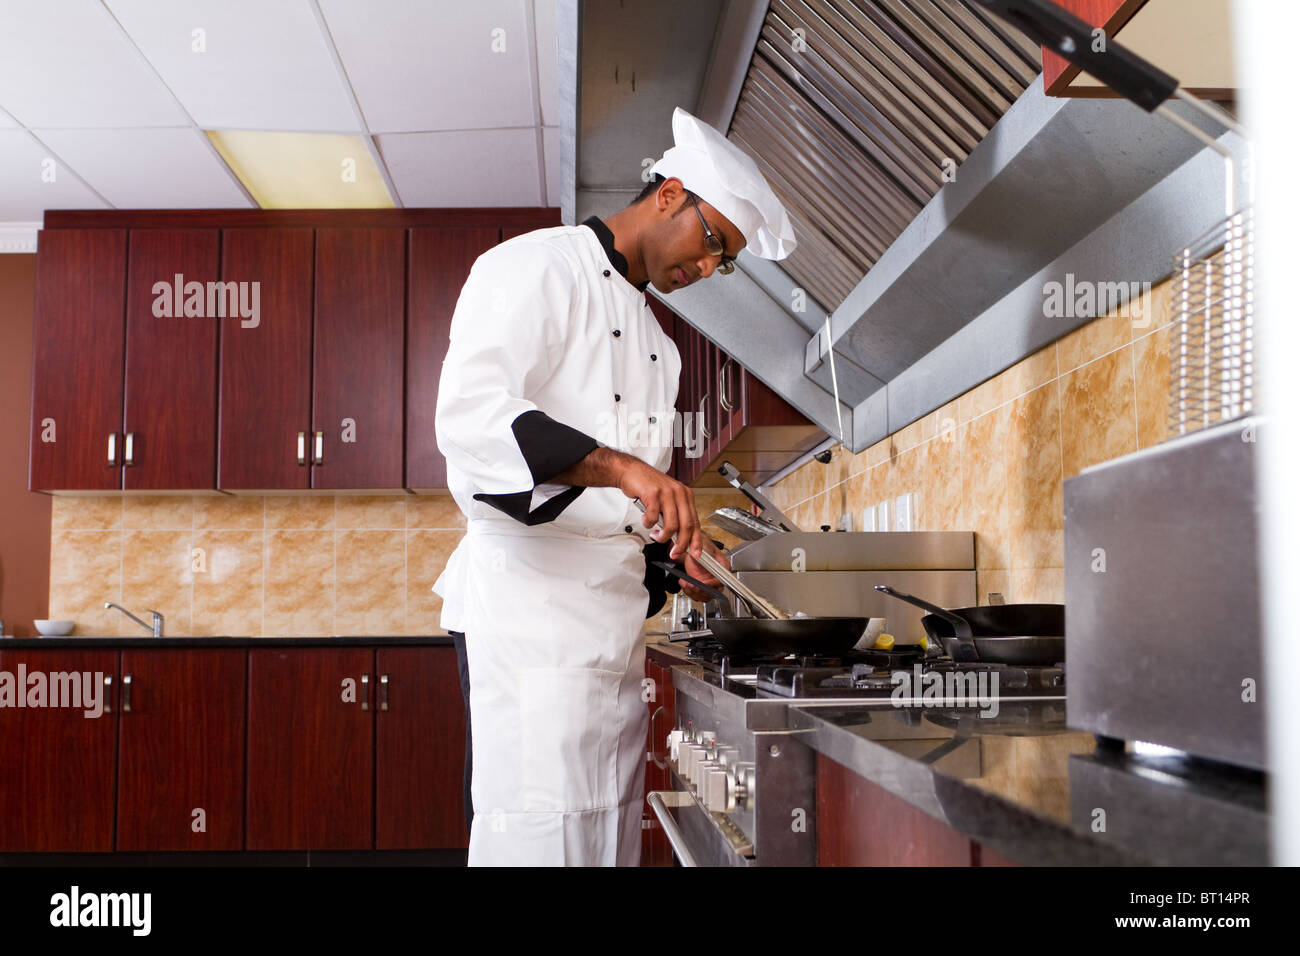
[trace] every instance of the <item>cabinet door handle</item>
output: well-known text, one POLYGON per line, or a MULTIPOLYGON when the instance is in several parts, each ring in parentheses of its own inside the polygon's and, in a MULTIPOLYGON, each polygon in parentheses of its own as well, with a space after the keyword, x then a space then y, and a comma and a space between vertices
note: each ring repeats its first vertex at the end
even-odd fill
POLYGON ((111 467, 117 466, 117 437, 116 433, 110 433, 108 437, 107 460, 107 464, 111 467))
POLYGON ((648 762, 653 762, 655 766, 661 769, 666 769, 667 763, 659 759, 656 752, 657 742, 660 738, 656 729, 656 722, 658 717, 663 713, 665 708, 661 705, 651 714, 650 725, 650 738, 651 748, 647 753, 648 762))
POLYGON ((387 711, 389 708, 388 697, 389 675, 384 674, 379 677, 379 711, 387 711))
POLYGON ((306 433, 300 430, 297 434, 297 461, 298 465, 302 466, 306 465, 306 433))
POLYGON ((708 426, 707 407, 708 400, 710 396, 710 392, 706 391, 701 401, 699 417, 699 430, 705 439, 711 438, 711 432, 708 426))
POLYGON ((729 391, 729 383, 728 368, 731 363, 731 359, 727 359, 720 368, 719 373, 719 386, 720 394, 719 401, 723 409, 729 413, 734 411, 734 404, 728 399, 729 391))
POLYGON ((133 448, 134 432, 126 432, 124 442, 124 465, 132 467, 135 463, 133 459, 133 448))
POLYGON ((131 699, 132 677, 130 674, 124 674, 122 680, 122 709, 125 714, 131 712, 131 699))
POLYGON ((313 463, 318 465, 323 463, 323 430, 317 430, 314 434, 314 444, 313 463))
POLYGON ((369 711, 369 692, 370 674, 363 674, 361 677, 362 692, 361 711, 369 711))
POLYGON ((112 689, 113 679, 112 675, 105 675, 103 680, 104 686, 104 696, 105 700, 104 709, 104 713, 112 713, 112 689))

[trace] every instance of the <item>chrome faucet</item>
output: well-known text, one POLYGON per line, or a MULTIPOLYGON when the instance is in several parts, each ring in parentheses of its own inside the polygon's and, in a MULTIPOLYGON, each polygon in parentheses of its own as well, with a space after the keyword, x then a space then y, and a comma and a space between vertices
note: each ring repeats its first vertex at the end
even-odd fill
POLYGON ((146 609, 152 616, 152 624, 148 624, 124 608, 112 602, 105 602, 105 609, 116 608, 132 620, 147 630, 151 630, 153 637, 162 637, 164 618, 162 614, 156 611, 146 609))

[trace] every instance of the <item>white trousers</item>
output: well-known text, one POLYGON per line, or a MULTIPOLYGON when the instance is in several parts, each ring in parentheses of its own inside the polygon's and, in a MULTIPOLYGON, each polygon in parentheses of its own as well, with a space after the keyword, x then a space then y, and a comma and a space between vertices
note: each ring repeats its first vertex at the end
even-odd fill
POLYGON ((648 709, 642 698, 645 651, 642 630, 647 599, 640 542, 630 537, 598 539, 542 534, 500 534, 470 531, 464 542, 465 629, 470 681, 474 812, 469 851, 469 865, 639 865, 648 709))

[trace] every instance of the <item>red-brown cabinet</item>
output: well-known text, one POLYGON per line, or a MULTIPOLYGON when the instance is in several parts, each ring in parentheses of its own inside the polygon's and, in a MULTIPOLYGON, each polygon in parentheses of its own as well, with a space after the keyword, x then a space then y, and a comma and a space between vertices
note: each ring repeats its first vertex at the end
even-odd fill
POLYGON ((247 850, 364 849, 373 846, 374 723, 372 719, 374 651, 363 647, 332 648, 271 648, 248 652, 247 850))
POLYGON ((131 649, 122 650, 120 671, 116 850, 125 851, 242 850, 244 821, 243 767, 246 713, 244 695, 246 651, 235 649, 131 649))
POLYGON ((446 354, 451 321, 459 295, 476 258, 498 242, 500 230, 487 228, 442 228, 422 227, 409 230, 408 320, 406 362, 406 487, 420 492, 447 488, 445 459, 437 448, 435 417, 439 381, 446 354))
MULTIPOLYGON (((114 650, 25 650, 13 639, 0 648, 0 671, 13 676, 15 694, 23 692, 25 705, 34 702, 29 677, 42 673, 47 695, 51 674, 77 675, 80 685, 75 689, 82 706, 50 707, 51 697, 45 696, 46 707, 18 706, 16 698, 0 710, 0 852, 108 852, 114 848, 115 758, 117 735, 116 692, 119 654, 114 650), (89 707, 97 692, 100 707, 89 707), (97 685, 94 690, 86 686, 87 679, 97 685)), ((75 690, 64 680, 60 686, 75 690)))
POLYGON ((737 361, 654 298, 649 301, 664 328, 671 326, 683 367, 676 406, 680 425, 674 453, 674 476, 695 487, 724 487, 727 483, 716 471, 721 462, 728 459, 751 483, 758 484, 824 439, 824 432, 744 369, 737 361))
POLYGON ((455 651, 451 648, 380 648, 376 649, 375 821, 375 848, 379 850, 423 848, 467 848, 462 781, 464 763, 465 715, 455 651))
POLYGON ((29 488, 56 490, 111 490, 122 488, 121 434, 123 406, 124 318, 128 235, 124 229, 71 229, 41 231, 36 266, 33 390, 29 488))
POLYGON ((213 229, 142 229, 130 231, 126 288, 125 403, 122 426, 122 487, 127 490, 214 490, 216 475, 216 390, 219 312, 228 304, 222 288, 214 286, 218 277, 218 233, 213 229))
POLYGON ((229 490, 304 490, 312 486, 308 455, 311 424, 312 299, 315 238, 312 228, 238 228, 222 230, 222 279, 246 290, 247 302, 258 305, 253 316, 234 314, 221 318, 220 421, 218 448, 218 487, 229 490))
POLYGON ((351 489, 400 490, 403 485, 404 402, 400 383, 404 381, 405 327, 405 229, 328 228, 316 230, 315 319, 313 340, 312 487, 316 489, 351 489))

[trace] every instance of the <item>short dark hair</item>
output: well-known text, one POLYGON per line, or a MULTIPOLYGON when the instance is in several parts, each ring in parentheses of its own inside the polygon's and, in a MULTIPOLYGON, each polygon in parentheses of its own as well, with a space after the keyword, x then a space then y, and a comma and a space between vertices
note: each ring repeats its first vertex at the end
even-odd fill
POLYGON ((653 179, 646 183, 642 190, 628 205, 634 205, 642 201, 656 192, 661 184, 665 179, 664 175, 656 173, 653 179))

